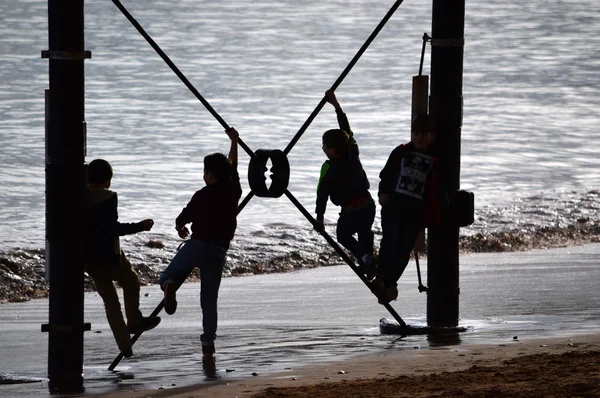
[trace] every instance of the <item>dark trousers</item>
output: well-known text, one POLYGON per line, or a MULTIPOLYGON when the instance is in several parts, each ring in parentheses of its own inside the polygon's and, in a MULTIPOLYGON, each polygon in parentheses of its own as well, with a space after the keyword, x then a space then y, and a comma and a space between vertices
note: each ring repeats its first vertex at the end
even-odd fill
POLYGON ((419 233, 422 228, 423 218, 423 207, 411 208, 403 208, 399 205, 394 203, 388 203, 382 207, 381 213, 382 233, 382 237, 380 246, 379 263, 377 275, 385 280, 388 285, 395 285, 403 273, 408 264, 410 258, 410 254, 413 249, 419 233))
POLYGON ((338 221, 336 231, 338 242, 348 250, 359 260, 364 254, 373 255, 374 235, 372 229, 376 211, 374 202, 371 200, 367 205, 359 209, 346 208, 342 207, 338 221), (355 233, 359 239, 354 238, 355 233))
POLYGON ((119 266, 88 264, 83 265, 85 270, 95 283, 97 291, 104 303, 107 319, 119 348, 122 351, 129 349, 131 346, 129 327, 136 327, 141 325, 142 319, 142 314, 139 309, 139 300, 140 284, 138 276, 131 264, 122 251, 119 266), (127 326, 124 320, 118 294, 114 282, 115 280, 122 289, 123 293, 125 311, 127 319, 127 326))
POLYGON ((160 280, 160 285, 163 290, 167 281, 173 282, 179 287, 197 266, 200 271, 200 300, 203 317, 203 329, 204 333, 201 336, 201 341, 214 341, 216 337, 218 315, 217 312, 217 306, 218 294, 222 276, 223 269, 226 261, 226 250, 219 246, 210 243, 195 239, 189 239, 184 244, 161 275, 160 280))

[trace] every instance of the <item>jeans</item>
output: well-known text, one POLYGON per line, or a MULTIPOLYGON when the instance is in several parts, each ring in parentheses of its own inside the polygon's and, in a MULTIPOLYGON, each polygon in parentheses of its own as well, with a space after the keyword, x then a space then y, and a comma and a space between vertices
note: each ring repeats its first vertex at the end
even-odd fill
POLYGON ((120 266, 88 264, 83 265, 85 270, 95 283, 97 291, 103 300, 108 322, 120 351, 124 351, 131 348, 130 334, 128 326, 133 328, 141 325, 142 319, 142 314, 139 309, 139 295, 140 289, 138 276, 125 256, 121 251, 120 266), (117 281, 123 291, 124 305, 127 318, 127 325, 125 324, 117 291, 113 281, 117 281))
POLYGON ((200 301, 203 317, 203 328, 204 332, 201 337, 201 341, 205 341, 210 342, 215 340, 217 328, 217 305, 218 293, 221 281, 223 269, 226 261, 226 250, 216 245, 196 239, 190 239, 182 246, 160 277, 160 286, 163 291, 167 281, 173 282, 179 287, 187 278, 194 268, 198 267, 200 271, 200 301))
POLYGON ((359 209, 342 209, 337 224, 336 233, 338 242, 353 254, 357 259, 361 259, 364 254, 373 255, 374 234, 372 230, 372 226, 374 221, 376 211, 374 202, 370 201, 372 205, 359 209), (358 240, 354 238, 354 234, 357 234, 358 240))
POLYGON ((402 207, 394 203, 388 203, 382 207, 381 213, 382 233, 382 237, 380 245, 379 262, 377 275, 385 280, 387 285, 395 285, 408 265, 410 254, 414 247, 419 233, 423 226, 423 206, 414 207, 402 207))

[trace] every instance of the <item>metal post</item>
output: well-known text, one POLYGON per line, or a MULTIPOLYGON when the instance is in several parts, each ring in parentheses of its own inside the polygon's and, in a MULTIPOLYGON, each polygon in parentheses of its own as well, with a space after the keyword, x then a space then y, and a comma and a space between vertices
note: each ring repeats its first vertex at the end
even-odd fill
POLYGON ((85 170, 84 81, 84 59, 90 56, 84 50, 84 0, 48 0, 49 50, 42 52, 42 58, 49 58, 49 95, 46 146, 46 238, 47 242, 46 263, 49 273, 50 288, 49 303, 49 324, 42 326, 42 331, 49 332, 48 359, 49 388, 52 393, 74 393, 83 391, 83 333, 85 328, 83 318, 83 236, 81 232, 84 226, 85 214, 84 193, 86 177, 85 170))
MULTIPOLYGON (((431 89, 430 112, 435 115, 437 130, 437 138, 440 149, 440 159, 443 167, 440 167, 440 181, 451 195, 460 188, 460 149, 462 118, 462 86, 465 0, 433 0, 431 71, 431 89)), ((458 325, 459 289, 459 256, 458 249, 459 227, 447 219, 441 225, 429 229, 428 240, 428 285, 427 318, 428 325, 434 327, 454 327, 458 325)))

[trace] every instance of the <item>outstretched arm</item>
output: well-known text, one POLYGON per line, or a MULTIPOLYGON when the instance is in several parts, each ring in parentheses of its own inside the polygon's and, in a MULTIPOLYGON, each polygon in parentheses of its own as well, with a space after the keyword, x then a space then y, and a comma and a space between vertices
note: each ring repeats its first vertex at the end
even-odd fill
POLYGON ((336 111, 341 110, 341 106, 338 101, 335 95, 335 92, 330 89, 331 90, 327 90, 325 94, 326 101, 333 105, 336 111))
POLYGON ((231 128, 225 130, 231 141, 231 144, 228 158, 230 162, 234 169, 237 169, 238 161, 238 141, 239 133, 233 127, 229 127, 231 128))
POLYGON ((327 101, 335 107, 339 128, 345 131, 350 137, 349 141, 349 145, 352 152, 357 156, 359 155, 358 146, 354 138, 354 134, 349 124, 348 119, 336 97, 334 92, 330 90, 326 90, 325 97, 327 101))

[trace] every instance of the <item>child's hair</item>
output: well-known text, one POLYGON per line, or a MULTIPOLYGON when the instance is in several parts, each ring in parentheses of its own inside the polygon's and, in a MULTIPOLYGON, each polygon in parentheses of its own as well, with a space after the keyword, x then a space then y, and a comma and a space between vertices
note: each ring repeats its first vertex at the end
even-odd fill
POLYGON ((95 184, 99 184, 112 179, 113 175, 113 171, 112 167, 109 162, 103 159, 94 159, 88 166, 88 183, 95 184))
POLYGON ((323 135, 323 142, 325 146, 329 148, 333 148, 337 153, 342 153, 348 149, 349 139, 349 134, 345 131, 341 129, 331 129, 326 131, 323 135))
POLYGON ((232 167, 228 159, 224 154, 220 153, 213 153, 205 156, 204 161, 204 172, 206 173, 211 172, 215 178, 219 181, 225 181, 231 178, 232 174, 232 167))
POLYGON ((411 127, 411 132, 429 132, 434 133, 436 132, 435 127, 435 120, 432 114, 419 114, 412 120, 411 127))

